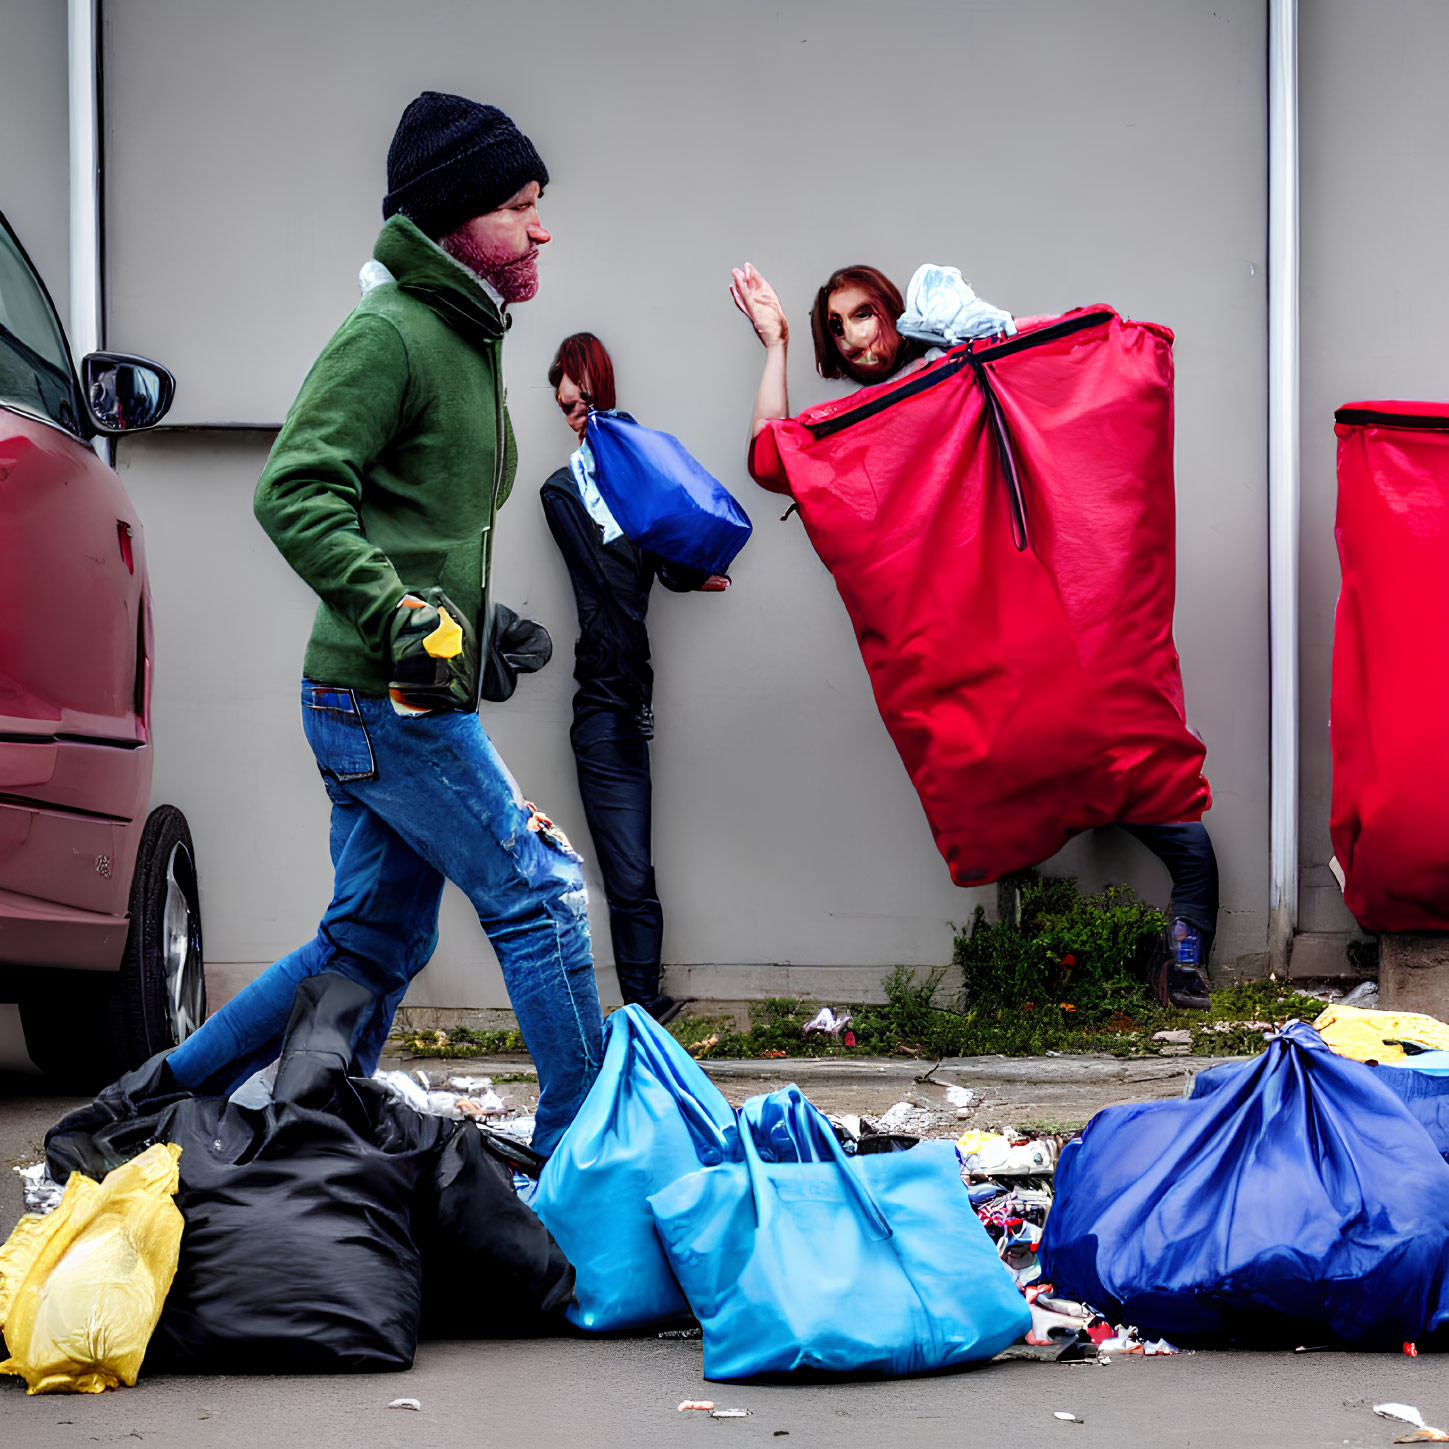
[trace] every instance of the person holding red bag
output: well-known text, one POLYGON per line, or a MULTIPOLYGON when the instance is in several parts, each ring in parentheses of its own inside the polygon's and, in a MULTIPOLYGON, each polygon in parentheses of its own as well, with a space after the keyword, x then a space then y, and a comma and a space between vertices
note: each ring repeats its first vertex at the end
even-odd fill
MULTIPOLYGON (((906 309, 900 290, 878 269, 862 265, 839 269, 819 288, 810 315, 817 372, 826 379, 848 379, 863 387, 903 380, 943 354, 917 339, 902 336, 896 324, 906 309)), ((1120 824, 1123 829, 1147 846, 1166 866, 1172 879, 1169 924, 1162 946, 1149 966, 1150 983, 1162 1004, 1200 1010, 1208 1007, 1208 986, 1200 968, 1207 963, 1216 929, 1219 900, 1217 863, 1210 838, 1200 820, 1156 824, 1120 824)), ((771 423, 791 416, 787 389, 788 321, 774 289, 751 263, 732 271, 731 299, 749 321, 767 353, 752 417, 749 471, 762 487, 788 495, 791 487, 777 450, 767 446, 771 423)))

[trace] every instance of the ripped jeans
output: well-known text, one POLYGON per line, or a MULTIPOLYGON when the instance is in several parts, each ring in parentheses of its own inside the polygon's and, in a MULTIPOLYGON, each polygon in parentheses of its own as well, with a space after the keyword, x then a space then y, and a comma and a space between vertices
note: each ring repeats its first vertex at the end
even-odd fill
POLYGON ((335 873, 334 896, 313 939, 272 966, 169 1055, 170 1068, 180 1084, 190 1090, 224 1094, 277 1056, 298 981, 319 971, 336 971, 373 989, 378 1007, 354 1046, 360 1070, 372 1072, 405 988, 433 954, 443 877, 453 880, 468 896, 496 952, 515 1014, 539 1074, 540 1089, 534 1146, 548 1154, 581 1105, 601 1062, 602 1023, 588 930, 587 904, 580 859, 547 832, 530 829, 531 814, 476 714, 456 711, 400 718, 387 701, 303 680, 303 725, 333 803, 331 850, 335 873))

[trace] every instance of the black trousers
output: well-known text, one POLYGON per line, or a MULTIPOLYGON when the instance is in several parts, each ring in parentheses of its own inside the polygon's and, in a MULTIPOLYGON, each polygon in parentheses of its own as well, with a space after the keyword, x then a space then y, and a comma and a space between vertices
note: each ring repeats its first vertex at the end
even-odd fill
POLYGON ((649 743, 632 717, 620 711, 593 709, 576 714, 571 732, 580 792, 606 895, 617 974, 624 1001, 649 1008, 659 1003, 663 920, 651 855, 651 787, 649 743))

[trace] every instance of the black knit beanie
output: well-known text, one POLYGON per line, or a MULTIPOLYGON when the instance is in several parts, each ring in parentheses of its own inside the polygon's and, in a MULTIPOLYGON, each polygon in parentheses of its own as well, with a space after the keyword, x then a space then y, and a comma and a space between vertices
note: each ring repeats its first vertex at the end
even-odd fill
POLYGON ((384 219, 398 213, 406 216, 434 241, 469 219, 495 209, 533 180, 546 186, 549 174, 533 145, 502 110, 450 94, 426 91, 408 105, 402 116, 389 149, 387 165, 388 191, 382 206, 384 219))

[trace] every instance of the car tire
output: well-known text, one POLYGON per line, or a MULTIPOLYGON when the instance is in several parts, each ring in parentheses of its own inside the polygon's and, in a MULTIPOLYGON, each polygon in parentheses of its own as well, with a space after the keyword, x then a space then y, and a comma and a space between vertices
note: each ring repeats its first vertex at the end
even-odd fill
POLYGON ((206 997, 201 921, 194 849, 185 816, 175 806, 161 805, 150 814, 143 829, 130 891, 130 926, 119 976, 108 1010, 116 1068, 128 1071, 154 1054, 177 1045, 206 1019, 206 997))
POLYGON ((206 1000, 200 912, 193 844, 184 814, 167 804, 153 811, 144 825, 131 884, 128 933, 119 973, 48 971, 32 985, 20 1002, 28 1056, 43 1073, 64 1080, 74 1091, 95 1091, 159 1052, 177 1045, 206 1018, 206 1000))

